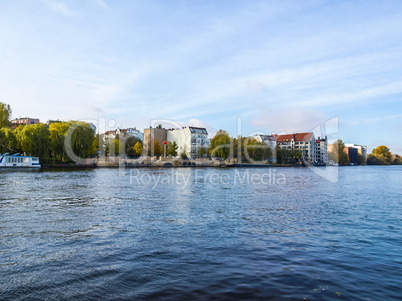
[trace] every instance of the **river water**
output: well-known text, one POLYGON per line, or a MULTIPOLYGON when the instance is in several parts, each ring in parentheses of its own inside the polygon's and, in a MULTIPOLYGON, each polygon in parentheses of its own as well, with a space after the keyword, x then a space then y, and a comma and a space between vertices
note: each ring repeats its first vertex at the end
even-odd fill
POLYGON ((308 168, 282 168, 222 169, 206 168, 136 169, 121 171, 114 169, 73 170, 48 170, 37 172, 0 172, 0 300, 210 300, 402 300, 402 168, 395 166, 364 166, 359 167, 331 167, 339 172, 336 184, 320 176, 308 168))

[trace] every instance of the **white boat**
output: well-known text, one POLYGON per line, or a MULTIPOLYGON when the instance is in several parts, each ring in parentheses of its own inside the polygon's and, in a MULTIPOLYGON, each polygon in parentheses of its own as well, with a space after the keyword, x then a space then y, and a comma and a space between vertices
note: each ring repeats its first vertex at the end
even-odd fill
POLYGON ((17 154, 10 155, 7 153, 3 154, 0 154, 0 169, 5 168, 32 168, 39 169, 41 166, 39 162, 39 158, 37 157, 25 156, 20 156, 20 154, 16 153, 17 154))

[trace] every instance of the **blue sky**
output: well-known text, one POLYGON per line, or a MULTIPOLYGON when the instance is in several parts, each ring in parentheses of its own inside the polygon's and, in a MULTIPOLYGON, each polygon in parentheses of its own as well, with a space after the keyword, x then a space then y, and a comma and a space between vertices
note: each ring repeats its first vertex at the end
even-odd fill
POLYGON ((118 125, 142 129, 149 126, 150 120, 161 119, 175 120, 186 124, 207 126, 211 132, 224 128, 236 136, 239 116, 242 120, 242 135, 254 132, 296 132, 310 130, 334 117, 339 117, 339 133, 331 138, 340 137, 344 142, 368 145, 369 151, 381 144, 388 145, 393 153, 402 153, 402 1, 131 1, 83 0, 75 1, 33 0, 27 1, 17 0, 0 2, 0 101, 11 104, 14 117, 38 117, 44 122, 49 119, 96 119, 100 117, 116 120, 118 125))

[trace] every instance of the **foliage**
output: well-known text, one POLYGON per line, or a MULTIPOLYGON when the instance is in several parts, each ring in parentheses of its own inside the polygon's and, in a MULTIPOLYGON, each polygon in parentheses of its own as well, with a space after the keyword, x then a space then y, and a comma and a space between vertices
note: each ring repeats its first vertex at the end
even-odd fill
POLYGON ((135 157, 140 157, 142 154, 143 149, 142 145, 140 141, 137 141, 133 148, 134 149, 135 157))
POLYGON ((39 157, 41 161, 45 162, 49 159, 50 145, 50 134, 48 128, 43 124, 34 124, 30 125, 20 126, 15 130, 16 144, 16 149, 21 153, 25 153, 31 156, 39 157))
POLYGON ((260 142, 255 139, 241 139, 244 141, 242 149, 244 149, 244 153, 249 155, 245 158, 249 161, 263 161, 268 160, 272 156, 272 152, 270 146, 264 142, 260 142))
POLYGON ((204 148, 200 148, 199 151, 199 155, 203 156, 202 157, 207 154, 207 150, 204 148))
POLYGON ((400 165, 402 164, 402 160, 401 156, 397 155, 392 155, 389 148, 386 146, 383 145, 379 146, 373 150, 372 154, 368 155, 367 160, 367 164, 370 165, 400 165))
POLYGON ((360 154, 358 154, 358 163, 359 165, 363 165, 366 164, 365 158, 360 154))
POLYGON ((340 165, 348 165, 350 161, 349 158, 349 157, 345 150, 345 146, 343 142, 340 139, 333 143, 333 150, 328 155, 329 160, 332 160, 340 165))
POLYGON ((10 127, 11 123, 10 121, 12 112, 10 105, 0 102, 0 128, 6 127, 10 127))
POLYGON ((402 157, 398 155, 395 155, 393 156, 392 165, 402 165, 402 157))
POLYGON ((386 157, 382 155, 379 155, 369 154, 367 158, 367 165, 388 165, 390 164, 386 157))
POLYGON ((283 149, 279 146, 277 144, 276 149, 277 163, 280 164, 294 164, 300 161, 302 161, 303 157, 302 152, 301 150, 293 150, 283 149))
POLYGON ((177 156, 177 149, 178 147, 176 142, 174 140, 173 144, 172 142, 168 142, 167 145, 167 155, 171 155, 173 157, 177 156))
POLYGON ((97 133, 95 137, 92 141, 91 150, 91 155, 96 155, 98 158, 99 156, 100 155, 104 155, 105 153, 104 141, 102 136, 98 134, 97 133), (96 153, 99 151, 99 154, 96 153))
POLYGON ((231 154, 231 146, 233 146, 233 141, 232 139, 226 131, 220 130, 215 135, 211 140, 210 142, 209 149, 209 153, 211 157, 220 157, 223 159, 228 159, 231 154))
POLYGON ((116 156, 120 155, 121 151, 124 149, 124 145, 120 140, 117 134, 116 138, 111 141, 108 146, 108 151, 109 155, 116 156))
POLYGON ((13 132, 10 128, 2 127, 4 128, 0 128, 0 154, 12 151, 16 148, 16 138, 13 132))
POLYGON ((186 150, 185 147, 180 155, 180 157, 184 160, 188 159, 186 150))
POLYGON ((93 129, 86 122, 72 121, 67 122, 57 122, 49 125, 50 151, 51 157, 53 162, 70 162, 73 160, 68 155, 66 149, 66 138, 71 138, 71 149, 75 155, 81 158, 87 158, 95 153, 97 145, 99 148, 99 143, 93 140, 99 140, 95 138, 93 129))
POLYGON ((383 156, 389 164, 390 162, 391 164, 392 155, 389 148, 386 146, 382 145, 380 146, 379 146, 373 150, 372 154, 379 157, 379 156, 383 156))
POLYGON ((155 139, 153 143, 153 148, 150 142, 148 152, 147 156, 156 156, 158 157, 162 155, 162 149, 158 141, 155 139), (152 152, 152 148, 153 150, 153 155, 152 152))
POLYGON ((125 145, 125 154, 130 157, 137 157, 137 155, 134 149, 134 145, 135 146, 137 142, 139 142, 137 138, 133 136, 128 136, 128 138, 123 142, 125 145))

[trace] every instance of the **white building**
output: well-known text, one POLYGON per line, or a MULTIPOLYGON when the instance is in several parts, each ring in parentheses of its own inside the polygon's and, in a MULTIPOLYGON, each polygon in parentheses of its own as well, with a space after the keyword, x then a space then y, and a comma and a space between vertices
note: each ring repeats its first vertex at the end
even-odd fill
POLYGON ((290 150, 294 151, 298 150, 302 151, 303 159, 312 163, 316 162, 316 150, 315 152, 316 145, 316 141, 313 132, 308 132, 306 133, 299 133, 280 135, 272 135, 275 139, 278 146, 282 149, 290 150))
POLYGON ((186 153, 188 158, 198 158, 207 156, 205 155, 200 155, 199 153, 201 149, 205 149, 206 153, 208 151, 209 143, 208 134, 206 128, 201 128, 189 126, 178 129, 172 129, 168 130, 167 135, 167 141, 173 143, 175 141, 178 147, 177 150, 178 155, 180 155, 184 152, 186 153))
POLYGON ((125 136, 132 136, 136 138, 138 140, 143 141, 143 133, 138 130, 134 127, 135 128, 120 129, 119 127, 116 131, 116 134, 120 134, 119 135, 123 134, 125 136))
POLYGON ((316 149, 315 147, 316 153, 316 162, 320 164, 328 164, 328 152, 327 137, 323 138, 318 137, 318 138, 316 141, 316 149))
POLYGON ((103 137, 105 144, 109 144, 111 141, 117 137, 117 135, 127 138, 130 136, 132 136, 136 138, 138 140, 143 141, 143 133, 142 133, 138 130, 136 128, 132 128, 124 129, 117 128, 117 130, 113 130, 105 132, 103 135, 103 137))
POLYGON ((262 142, 263 142, 269 145, 272 150, 274 150, 276 147, 276 142, 275 137, 270 135, 266 135, 256 134, 254 137, 257 141, 262 142))
POLYGON ((253 137, 259 142, 262 142, 268 144, 270 147, 272 151, 272 157, 269 158, 269 161, 272 162, 276 162, 276 151, 275 153, 276 146, 277 144, 274 136, 270 135, 267 135, 257 134, 253 137))
POLYGON ((106 132, 102 135, 101 135, 103 138, 105 145, 109 144, 112 140, 116 138, 116 130, 111 130, 106 132))

